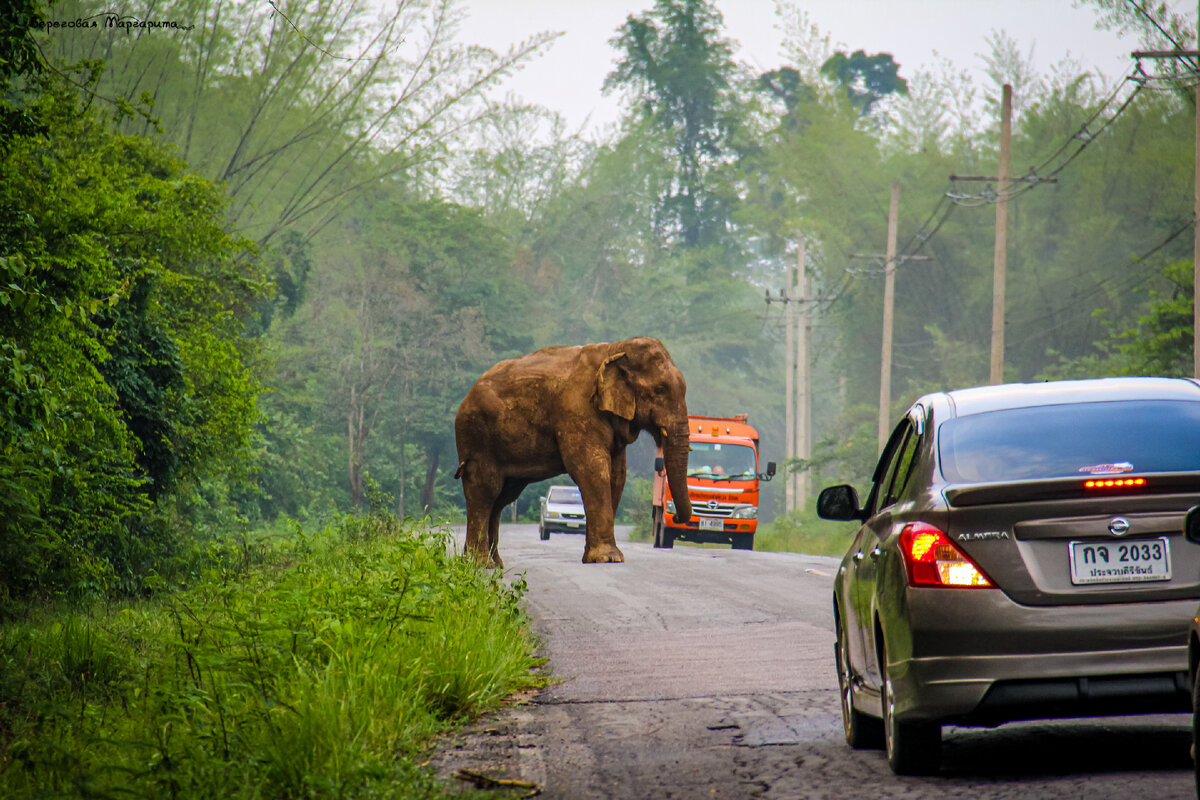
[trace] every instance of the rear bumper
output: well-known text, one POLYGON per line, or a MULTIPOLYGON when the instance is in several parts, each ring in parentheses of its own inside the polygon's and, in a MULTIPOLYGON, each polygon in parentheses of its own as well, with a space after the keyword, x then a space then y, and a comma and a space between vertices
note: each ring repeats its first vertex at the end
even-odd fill
POLYGON ((909 619, 930 621, 884 634, 889 645, 889 671, 897 697, 896 718, 987 725, 1013 720, 1184 711, 1191 710, 1187 641, 1188 627, 1198 604, 1194 599, 1149 603, 1051 607, 1020 606, 997 591, 969 592, 948 605, 945 590, 908 591, 909 619))
POLYGON ((549 533, 569 533, 586 534, 586 523, 580 522, 573 525, 564 521, 556 520, 554 521, 545 521, 541 523, 542 529, 549 533))
POLYGON ((966 664, 962 659, 915 659, 892 667, 897 699, 897 717, 905 719, 932 719, 964 725, 992 725, 1017 720, 1176 712, 1191 710, 1185 646, 1139 651, 1073 654, 1069 657, 1015 657, 1018 663, 1011 663, 1009 657, 977 658, 966 664), (1118 663, 1125 668, 1118 672, 1109 671, 1118 663))

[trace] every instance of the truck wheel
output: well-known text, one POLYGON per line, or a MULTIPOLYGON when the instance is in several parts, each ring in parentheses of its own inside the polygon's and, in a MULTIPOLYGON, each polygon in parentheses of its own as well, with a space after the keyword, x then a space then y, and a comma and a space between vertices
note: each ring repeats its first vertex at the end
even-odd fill
POLYGON ((651 530, 653 547, 658 548, 671 547, 671 544, 664 544, 665 531, 664 514, 664 509, 660 506, 654 506, 652 513, 652 528, 651 530))
POLYGON ((549 531, 543 526, 539 526, 539 536, 541 540, 549 540, 549 531))
POLYGON ((743 550, 753 550, 753 533, 739 533, 731 535, 732 543, 732 549, 743 550))

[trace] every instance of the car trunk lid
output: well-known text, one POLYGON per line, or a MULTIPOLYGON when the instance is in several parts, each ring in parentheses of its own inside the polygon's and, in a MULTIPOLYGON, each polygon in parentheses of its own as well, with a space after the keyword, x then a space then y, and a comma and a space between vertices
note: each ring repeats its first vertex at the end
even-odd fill
POLYGON ((1188 508, 1200 504, 1200 473, 1121 477, 1128 483, 1116 486, 1087 487, 1077 478, 946 487, 944 495, 948 505, 946 534, 1014 601, 1028 605, 1052 605, 1150 601, 1200 597, 1200 548, 1182 538, 1183 521, 1188 508))

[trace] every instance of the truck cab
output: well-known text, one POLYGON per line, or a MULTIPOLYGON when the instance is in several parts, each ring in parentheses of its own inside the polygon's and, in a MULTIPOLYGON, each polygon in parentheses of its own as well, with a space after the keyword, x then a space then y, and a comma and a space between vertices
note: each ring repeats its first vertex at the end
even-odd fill
POLYGON ((656 459, 652 514, 653 546, 669 548, 678 540, 706 543, 730 544, 734 549, 752 549, 758 518, 760 481, 769 481, 776 471, 775 462, 768 462, 766 474, 758 473, 759 435, 748 422, 748 415, 742 414, 730 417, 689 416, 690 449, 687 478, 688 492, 692 507, 692 517, 681 527, 672 520, 675 508, 660 457, 656 459))

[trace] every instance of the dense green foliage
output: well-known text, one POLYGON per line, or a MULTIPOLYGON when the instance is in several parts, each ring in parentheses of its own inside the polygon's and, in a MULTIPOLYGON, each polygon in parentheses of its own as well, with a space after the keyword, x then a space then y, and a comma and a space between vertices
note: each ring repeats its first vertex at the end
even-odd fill
POLYGON ((159 145, 143 138, 117 134, 64 77, 31 77, 10 107, 25 116, 28 130, 8 131, 0 141, 0 382, 4 414, 0 482, 0 598, 38 591, 136 590, 174 547, 167 541, 179 533, 153 523, 152 504, 203 478, 236 470, 247 449, 259 384, 255 374, 257 346, 243 334, 249 304, 266 290, 250 248, 224 231, 225 198, 217 186, 194 174, 159 145))
POLYGON ((310 798, 441 797, 430 773, 420 766, 427 738, 536 682, 525 618, 518 605, 522 593, 447 551, 447 534, 401 526, 387 513, 343 519, 321 532, 305 533, 296 528, 216 543, 209 550, 193 587, 159 601, 79 607, 62 614, 40 615, 0 628, 0 792, 6 798, 57 796, 211 798, 306 797, 310 798))

